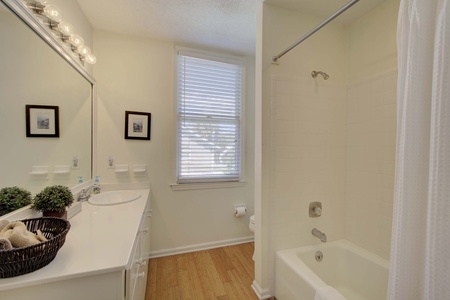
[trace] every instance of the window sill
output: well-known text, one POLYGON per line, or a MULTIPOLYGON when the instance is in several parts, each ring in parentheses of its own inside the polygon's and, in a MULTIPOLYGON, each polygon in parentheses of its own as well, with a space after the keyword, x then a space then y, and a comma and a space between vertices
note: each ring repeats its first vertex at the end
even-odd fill
POLYGON ((195 183, 177 184, 175 183, 170 185, 173 191, 189 190, 210 189, 231 188, 241 187, 245 186, 246 182, 244 181, 240 181, 238 182, 223 182, 201 183, 195 183))

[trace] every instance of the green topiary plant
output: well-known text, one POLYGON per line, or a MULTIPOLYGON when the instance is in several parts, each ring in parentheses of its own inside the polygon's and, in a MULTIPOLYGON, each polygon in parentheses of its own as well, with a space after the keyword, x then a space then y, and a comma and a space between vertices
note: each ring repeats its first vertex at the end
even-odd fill
POLYGON ((73 203, 74 199, 72 194, 69 188, 64 186, 58 185, 54 185, 45 188, 34 197, 31 207, 34 210, 44 212, 49 212, 64 213, 67 207, 73 203))
POLYGON ((15 186, 11 187, 5 187, 0 190, 0 215, 3 215, 23 207, 30 204, 32 199, 30 192, 22 188, 15 186))

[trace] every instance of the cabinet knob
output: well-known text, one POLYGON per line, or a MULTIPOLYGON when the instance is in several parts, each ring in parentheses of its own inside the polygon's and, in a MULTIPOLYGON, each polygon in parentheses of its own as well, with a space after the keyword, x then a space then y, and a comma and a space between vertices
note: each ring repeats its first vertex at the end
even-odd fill
POLYGON ((135 263, 141 266, 146 266, 147 264, 147 260, 143 260, 142 258, 137 262, 135 263))
POLYGON ((137 276, 140 277, 144 277, 145 276, 145 272, 141 272, 140 274, 139 272, 137 276))
POLYGON ((149 231, 149 229, 147 226, 145 229, 144 227, 141 231, 141 232, 146 233, 150 232, 149 231))

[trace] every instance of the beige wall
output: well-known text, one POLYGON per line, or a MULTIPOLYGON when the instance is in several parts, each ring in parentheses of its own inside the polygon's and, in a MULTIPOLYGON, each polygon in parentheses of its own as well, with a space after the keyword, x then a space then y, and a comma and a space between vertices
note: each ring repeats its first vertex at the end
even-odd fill
POLYGON ((94 34, 95 47, 99 60, 95 67, 94 75, 98 82, 97 147, 97 172, 103 182, 112 183, 146 181, 150 181, 153 195, 152 248, 154 255, 165 254, 197 247, 209 243, 213 244, 252 238, 252 233, 248 230, 249 218, 253 213, 254 109, 254 58, 247 56, 247 68, 246 129, 246 183, 244 187, 185 191, 173 191, 171 187, 174 162, 173 144, 174 140, 174 44, 165 42, 121 35, 96 30, 94 34), (151 141, 131 140, 124 140, 124 126, 125 110, 152 112, 151 141), (147 164, 148 174, 144 177, 134 177, 132 171, 126 175, 116 175, 113 169, 107 169, 107 160, 109 156, 114 156, 116 164, 147 164), (248 212, 245 217, 237 218, 233 216, 233 204, 247 204, 248 212))
POLYGON ((399 0, 388 0, 353 23, 348 28, 348 69, 349 78, 347 115, 347 154, 346 177, 346 238, 355 243, 389 260, 390 248, 394 185, 395 155, 396 127, 396 96, 397 66, 396 31, 399 0))
POLYGON ((396 90, 397 72, 395 70, 382 73, 349 86, 347 113, 347 153, 346 176, 346 238, 351 241, 389 260, 390 249, 394 186, 396 130, 396 90))
POLYGON ((397 48, 396 44, 397 20, 400 0, 387 0, 348 26, 348 50, 347 54, 348 82, 350 84, 369 78, 393 69, 397 67, 397 48))
POLYGON ((268 224, 262 239, 267 239, 268 266, 263 271, 260 284, 264 290, 268 288, 273 292, 274 278, 274 257, 277 250, 302 246, 321 242, 310 234, 314 226, 328 234, 329 240, 344 238, 345 168, 346 104, 346 35, 345 28, 338 24, 331 24, 280 59, 278 65, 271 64, 271 58, 299 38, 302 33, 315 26, 320 20, 302 14, 265 4, 263 8, 262 62, 263 148, 262 152, 263 172, 263 189, 261 214, 262 222, 268 224), (323 217, 316 219, 308 218, 309 202, 321 201, 323 205, 323 217), (321 78, 313 79, 310 72, 314 70, 320 70, 329 74, 330 78, 327 82, 321 78))

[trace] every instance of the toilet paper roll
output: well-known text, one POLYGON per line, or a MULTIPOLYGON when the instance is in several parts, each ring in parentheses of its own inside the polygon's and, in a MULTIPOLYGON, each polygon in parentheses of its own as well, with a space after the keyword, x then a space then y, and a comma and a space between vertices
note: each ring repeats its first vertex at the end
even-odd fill
POLYGON ((246 208, 244 207, 236 207, 235 210, 235 217, 240 217, 245 215, 246 213, 246 208))

